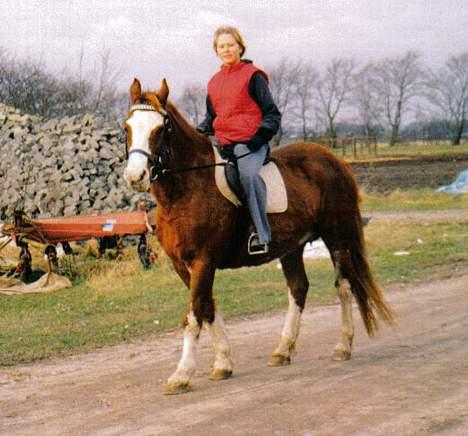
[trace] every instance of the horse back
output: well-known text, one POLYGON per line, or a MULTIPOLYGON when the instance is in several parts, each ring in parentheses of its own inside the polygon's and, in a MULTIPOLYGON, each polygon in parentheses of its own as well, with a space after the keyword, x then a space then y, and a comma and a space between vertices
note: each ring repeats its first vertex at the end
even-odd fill
POLYGON ((290 187, 298 183, 307 183, 308 187, 315 186, 322 196, 329 192, 339 193, 340 191, 353 201, 358 201, 358 187, 351 167, 349 164, 325 147, 315 143, 302 142, 292 144, 275 149, 272 153, 272 158, 277 164, 285 180, 286 185, 290 187))

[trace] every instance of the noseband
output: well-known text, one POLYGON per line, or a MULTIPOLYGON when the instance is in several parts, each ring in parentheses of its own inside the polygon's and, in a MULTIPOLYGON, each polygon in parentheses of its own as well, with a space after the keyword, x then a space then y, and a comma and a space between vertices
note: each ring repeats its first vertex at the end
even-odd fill
POLYGON ((151 105, 145 104, 138 104, 130 107, 130 113, 137 111, 149 111, 156 112, 163 116, 163 131, 161 137, 159 151, 153 156, 144 150, 138 149, 132 149, 127 153, 128 157, 132 154, 140 154, 146 157, 150 163, 150 181, 151 183, 155 181, 167 171, 164 167, 164 162, 167 158, 169 154, 169 148, 168 144, 170 135, 172 131, 172 123, 170 118, 166 111, 157 109, 151 105))

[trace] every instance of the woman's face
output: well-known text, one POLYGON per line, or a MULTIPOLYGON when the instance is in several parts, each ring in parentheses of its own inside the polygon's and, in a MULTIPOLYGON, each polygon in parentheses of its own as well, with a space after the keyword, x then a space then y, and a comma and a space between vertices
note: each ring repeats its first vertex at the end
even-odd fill
POLYGON ((241 47, 234 38, 231 34, 221 34, 218 38, 216 46, 218 56, 221 60, 224 65, 234 65, 240 63, 241 53, 241 47))

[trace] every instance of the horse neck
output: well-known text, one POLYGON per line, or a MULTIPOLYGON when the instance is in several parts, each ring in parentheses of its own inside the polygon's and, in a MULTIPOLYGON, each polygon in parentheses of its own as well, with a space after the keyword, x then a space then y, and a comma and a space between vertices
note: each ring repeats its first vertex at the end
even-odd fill
POLYGON ((205 137, 201 135, 184 120, 178 117, 172 116, 173 130, 169 143, 169 147, 171 151, 171 168, 185 168, 213 163, 213 155, 209 141, 205 137))
POLYGON ((203 196, 214 182, 213 169, 196 169, 189 171, 177 171, 199 166, 208 165, 214 163, 214 157, 210 142, 203 136, 185 122, 177 112, 175 114, 171 112, 172 131, 169 139, 168 146, 170 150, 170 156, 167 166, 171 171, 153 184, 153 192, 159 204, 173 204, 178 201, 184 201, 185 197, 190 197, 199 193, 203 196))

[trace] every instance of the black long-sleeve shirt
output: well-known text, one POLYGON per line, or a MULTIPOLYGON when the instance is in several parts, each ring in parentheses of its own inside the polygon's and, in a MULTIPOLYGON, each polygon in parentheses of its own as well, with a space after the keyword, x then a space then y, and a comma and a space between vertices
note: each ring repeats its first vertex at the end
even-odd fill
MULTIPOLYGON (((262 113, 262 119, 259 128, 252 138, 246 143, 252 151, 259 149, 262 145, 267 144, 279 129, 281 120, 281 115, 276 105, 273 100, 266 78, 261 72, 257 71, 250 80, 248 90, 249 94, 259 107, 262 113)), ((216 114, 209 96, 206 97, 206 105, 207 111, 204 119, 197 128, 202 134, 210 135, 214 135, 213 122, 216 117, 216 114)))

